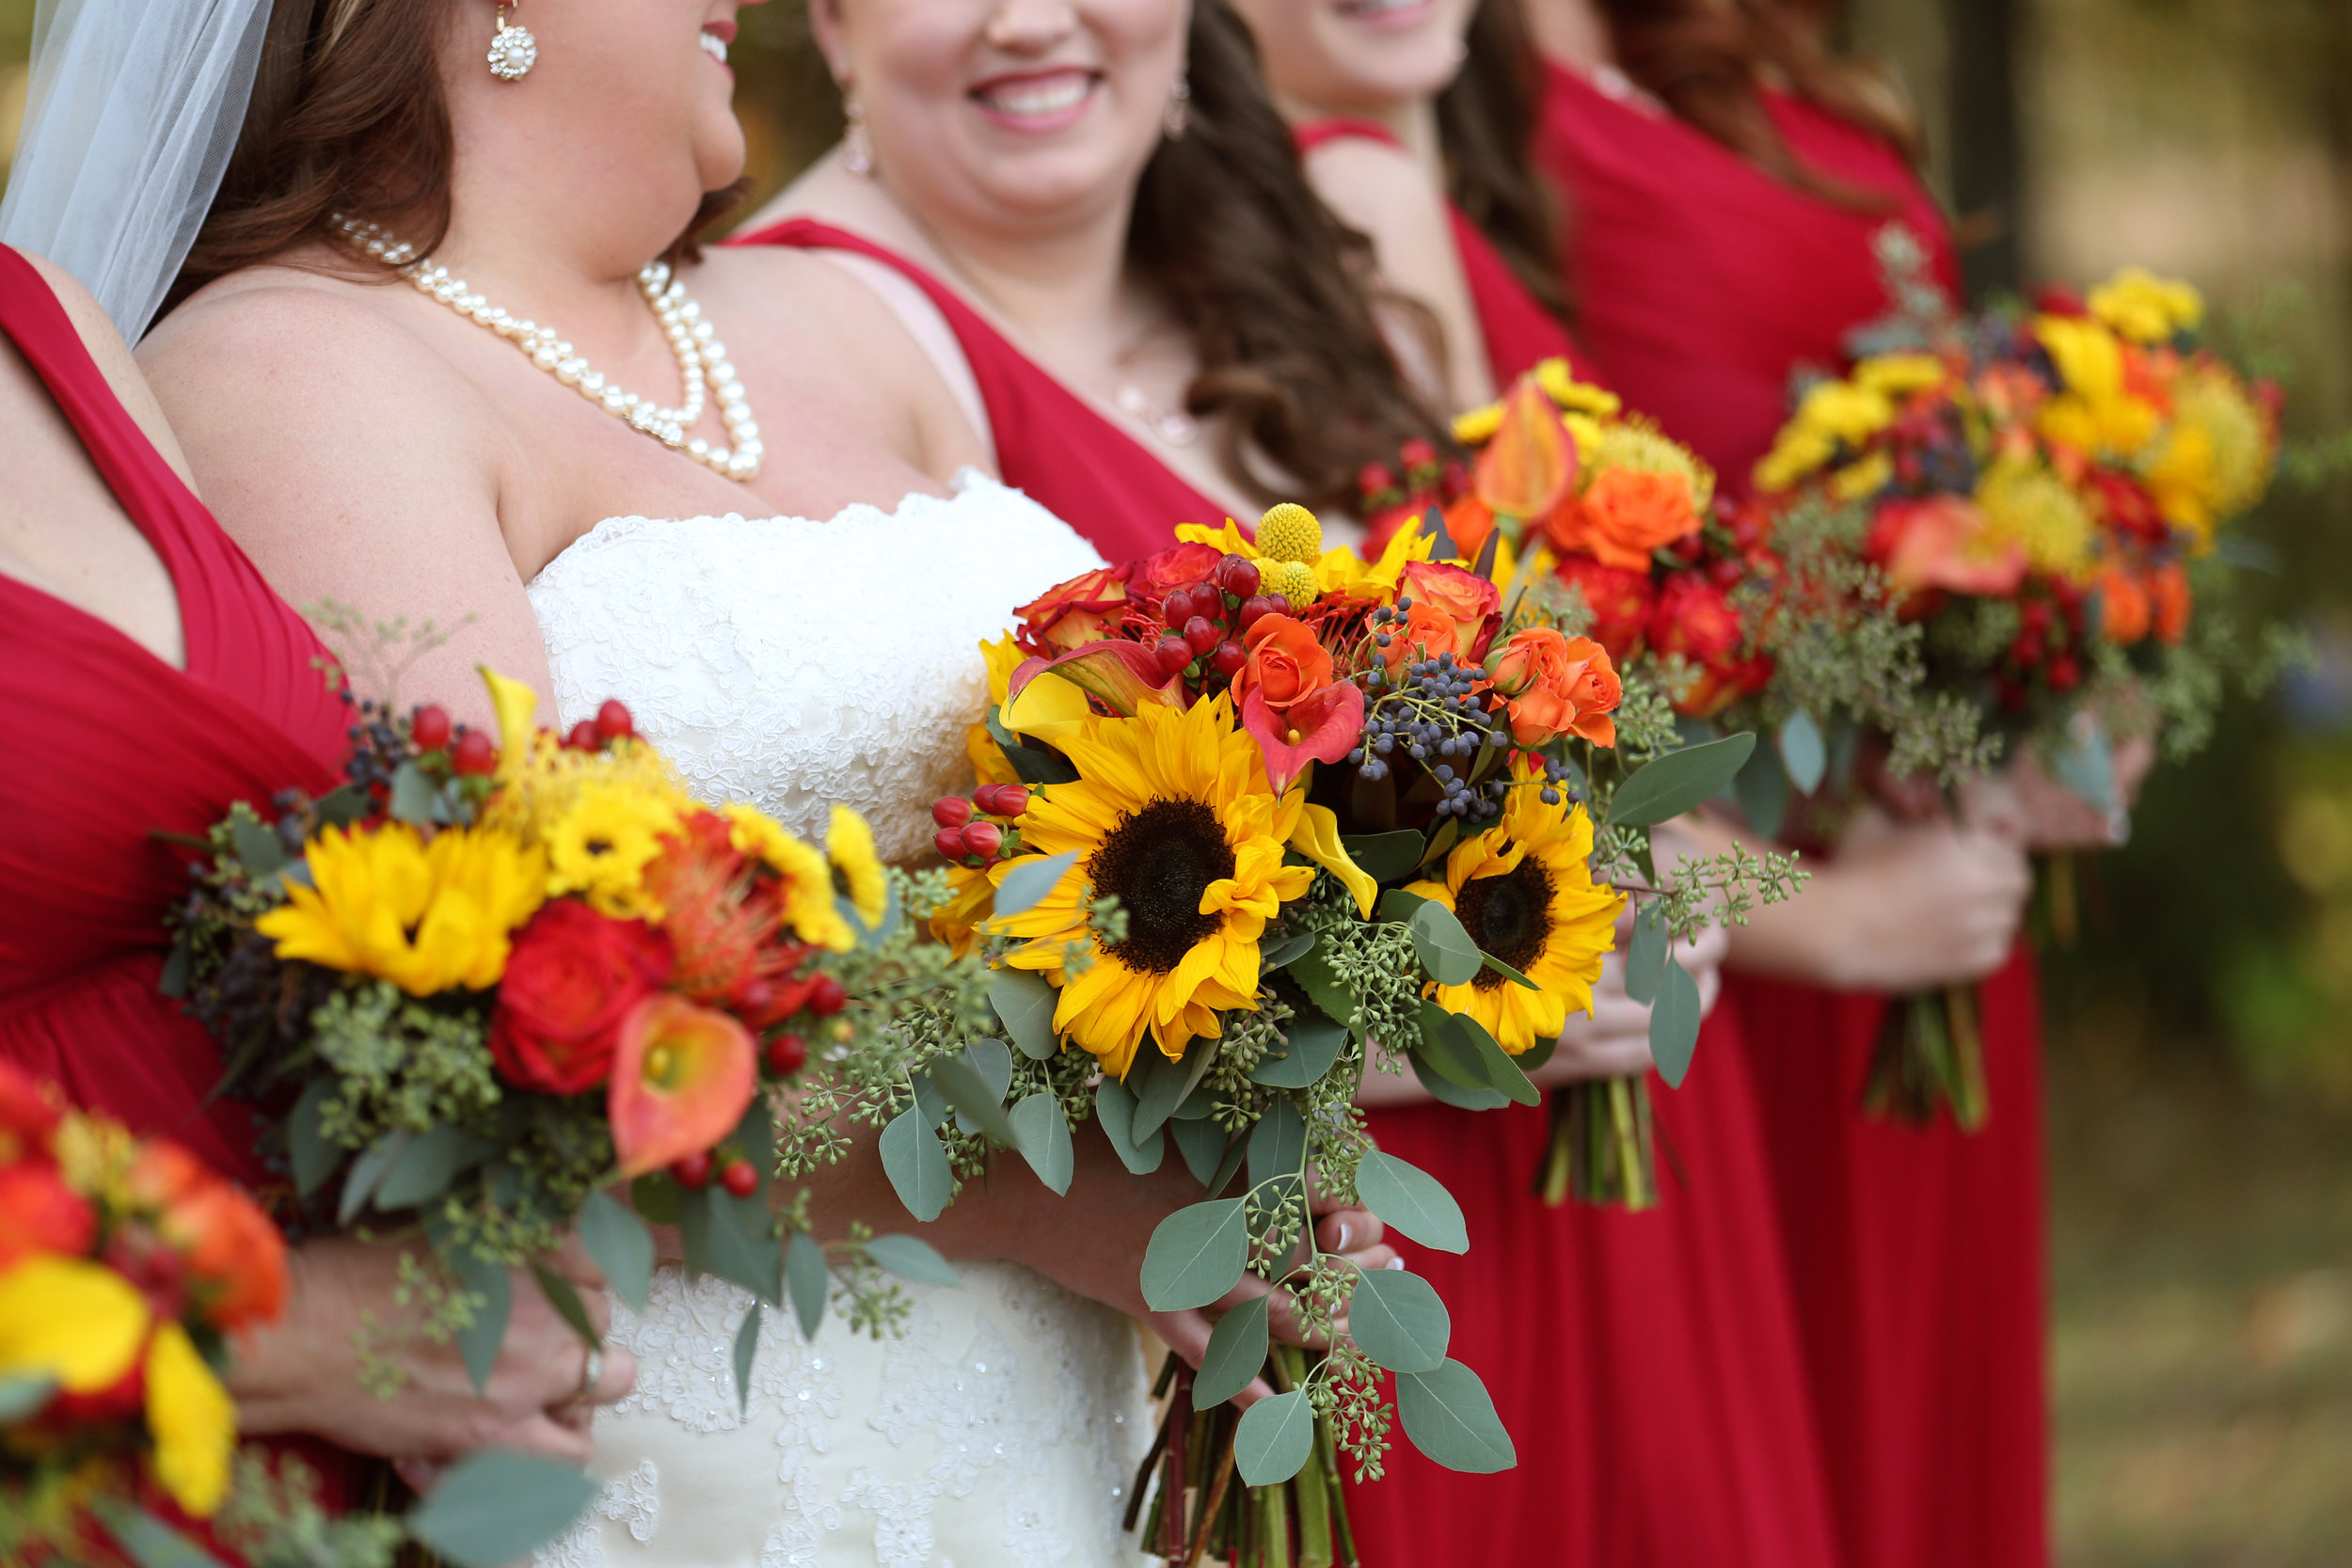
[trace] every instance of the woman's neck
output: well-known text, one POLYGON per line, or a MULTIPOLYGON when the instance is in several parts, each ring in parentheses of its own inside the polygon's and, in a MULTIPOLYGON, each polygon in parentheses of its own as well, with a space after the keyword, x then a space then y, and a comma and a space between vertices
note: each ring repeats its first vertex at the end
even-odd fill
POLYGON ((943 258, 979 299, 1058 360, 1080 364, 1099 356, 1104 342, 1123 343, 1140 328, 1141 302, 1128 277, 1126 245, 1133 201, 1120 199, 1098 212, 1014 232, 935 219, 899 203, 943 258))
POLYGON ((1557 63, 1584 71, 1617 63, 1611 29, 1597 0, 1523 0, 1528 26, 1541 54, 1557 63))
POLYGON ((1338 119, 1366 120, 1386 129, 1433 178, 1442 184, 1444 163, 1443 149, 1434 98, 1400 100, 1382 104, 1343 106, 1313 103, 1285 94, 1276 94, 1276 104, 1287 122, 1295 128, 1338 119))

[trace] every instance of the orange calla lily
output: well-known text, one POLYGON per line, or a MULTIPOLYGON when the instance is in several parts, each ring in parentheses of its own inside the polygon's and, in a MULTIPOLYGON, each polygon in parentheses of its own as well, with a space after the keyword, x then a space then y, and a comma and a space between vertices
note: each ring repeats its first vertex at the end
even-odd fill
POLYGON ((608 1114, 622 1176, 633 1178, 712 1148, 737 1127, 756 1090, 756 1047, 747 1029, 732 1017, 665 992, 649 998, 635 1008, 620 1028, 609 1092, 608 1114))
POLYGON ((1546 516, 1570 493, 1579 471, 1578 452, 1552 401, 1533 375, 1520 378, 1503 403, 1499 426, 1477 458, 1474 491, 1480 500, 1499 515, 1523 520, 1546 516))

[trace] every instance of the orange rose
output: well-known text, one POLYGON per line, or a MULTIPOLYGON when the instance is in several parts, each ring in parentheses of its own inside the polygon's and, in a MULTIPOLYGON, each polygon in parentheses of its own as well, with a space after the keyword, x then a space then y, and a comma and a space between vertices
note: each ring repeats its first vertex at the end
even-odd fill
POLYGON ((279 1317, 288 1287, 287 1262, 280 1233, 246 1195, 227 1180, 214 1178, 170 1208, 158 1227, 165 1238, 184 1251, 191 1275, 210 1288, 204 1306, 209 1320, 227 1331, 279 1317))
POLYGON ((1649 567, 1653 551, 1694 532, 1701 525, 1688 475, 1619 467, 1597 473, 1578 505, 1560 516, 1561 545, 1586 551, 1605 563, 1637 571, 1649 567))
POLYGON ((1534 627, 1516 632, 1489 665, 1492 687, 1505 697, 1515 741, 1523 746, 1538 746, 1568 734, 1602 746, 1614 746, 1614 721, 1610 716, 1622 699, 1621 684, 1606 650, 1591 638, 1566 638, 1550 627, 1534 627))
POLYGON ((1464 639, 1463 629, 1446 613, 1427 599, 1410 598, 1410 609, 1398 611, 1394 619, 1376 628, 1389 637, 1388 644, 1377 651, 1390 672, 1397 671, 1407 663, 1455 651, 1464 639))
POLYGON ((1453 650, 1463 662, 1476 664, 1483 656, 1500 619, 1500 594, 1491 580, 1463 568, 1436 562, 1417 562, 1404 566, 1398 591, 1400 596, 1429 604, 1454 622, 1456 636, 1453 650))
POLYGON ((1062 653, 1107 637, 1128 599, 1127 568, 1099 568, 1060 583, 1015 611, 1023 623, 1026 641, 1036 646, 1062 653))
POLYGON ((2176 562, 2159 567, 2150 575, 2147 585, 2153 604, 2154 631, 2157 637, 2168 645, 2179 645, 2185 634, 2191 615, 2191 592, 2185 568, 2176 562))
POLYGON ((1245 702, 1254 692, 1270 711, 1285 714, 1293 705, 1331 683, 1333 669, 1331 657, 1311 628, 1292 617, 1272 612, 1260 618, 1244 636, 1248 658, 1233 683, 1236 699, 1245 702))
POLYGON ((2117 646, 2130 646, 2144 639, 2152 628, 2154 609, 2148 589, 2127 569, 2111 564, 2102 570, 2097 584, 2102 636, 2117 646))
POLYGON ((1443 515, 1447 532, 1461 559, 1474 563, 1496 525, 1496 514, 1474 492, 1462 497, 1445 508, 1443 515))

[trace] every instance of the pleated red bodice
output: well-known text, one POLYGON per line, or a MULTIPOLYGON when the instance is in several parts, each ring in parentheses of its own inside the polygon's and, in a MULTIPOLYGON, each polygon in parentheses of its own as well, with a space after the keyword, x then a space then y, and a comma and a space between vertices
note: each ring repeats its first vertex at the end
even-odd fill
POLYGON ((911 260, 862 235, 812 218, 797 217, 732 239, 727 243, 852 252, 889 265, 921 289, 942 313, 959 341, 989 413, 1001 481, 1041 503, 1089 541, 1108 563, 1119 564, 1168 547, 1179 524, 1220 525, 1228 514, 1023 353, 954 290, 911 260))
POLYGON ((11 577, 0 576, 0 710, 10 736, 11 764, 0 776, 0 1054, 141 1132, 176 1138, 216 1167, 250 1182, 260 1179, 251 1117, 232 1103, 211 1101, 222 1067, 210 1036, 157 990, 169 907, 188 889, 183 860, 156 834, 200 835, 239 799, 260 804, 289 786, 322 793, 335 785, 346 744, 346 709, 317 666, 326 650, 167 464, 114 394, 44 280, 18 253, 0 245, 0 328, 49 390, 113 493, 170 572, 182 614, 186 669, 175 669, 105 622, 11 577))

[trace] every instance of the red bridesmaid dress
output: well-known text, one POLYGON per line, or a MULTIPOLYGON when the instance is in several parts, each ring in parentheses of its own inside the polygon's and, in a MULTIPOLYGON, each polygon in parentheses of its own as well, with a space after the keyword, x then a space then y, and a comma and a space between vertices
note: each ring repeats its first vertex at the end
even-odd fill
MULTIPOLYGON (((2048 1560, 2042 1162, 2037 988, 2031 959, 2021 952, 1981 989, 1992 1117, 1982 1132, 1963 1135, 1947 1119, 1923 1129, 1866 1119, 1856 1108, 1884 999, 1731 977, 1725 996, 1745 1025, 1848 1568, 2036 1568, 2048 1560)), ((1888 222, 1905 223, 1926 245, 1947 288, 1957 288, 1947 228, 1897 150, 1814 105, 1772 92, 1764 101, 1792 150, 1812 168, 1888 198, 1887 212, 1859 212, 1783 184, 1692 126, 1608 94, 1553 65, 1538 155, 1575 212, 1571 270, 1590 346, 1614 387, 1741 487, 1786 415, 1788 373, 1798 366, 1839 367, 1846 332, 1891 309, 1872 242, 1888 222)))
POLYGON ((185 670, 174 668, 108 624, 13 577, 0 574, 0 705, 13 756, 0 778, 0 1055, 142 1134, 167 1136, 253 1188, 270 1180, 255 1150, 257 1122, 243 1106, 212 1098, 223 1069, 212 1037, 158 989, 167 910, 188 890, 183 863, 156 834, 200 835, 240 799, 260 805, 289 786, 321 794, 336 785, 346 747, 347 711, 316 665, 326 651, 167 464, 113 393, 43 277, 14 250, 0 245, 0 329, 47 388, 112 492, 170 573, 183 629, 185 670))
MULTIPOLYGON (((1379 1146, 1437 1175, 1465 1206, 1474 1244, 1459 1258, 1396 1243, 1446 1300, 1453 1321, 1452 1355, 1481 1371, 1518 1451, 1518 1468, 1490 1477, 1451 1473, 1398 1443, 1383 1481, 1351 1487, 1349 1507, 1365 1568, 1466 1562, 1509 1562, 1656 1568, 1738 1563, 1742 1568, 1826 1568, 1836 1553, 1786 1259, 1780 1250, 1756 1089, 1735 1016, 1720 1006, 1706 1023, 1694 1068, 1678 1091, 1651 1076, 1661 1199, 1647 1212, 1543 1203, 1531 1189, 1548 1145, 1549 1115, 1540 1107, 1474 1113, 1437 1104, 1372 1110, 1369 1124, 1379 1146)), ((1455 239, 1499 385, 1547 357, 1568 356, 1585 379, 1599 379, 1565 327, 1529 293, 1482 230, 1456 210, 1455 239)), ((1349 134, 1394 142, 1379 125, 1337 120, 1300 129, 1303 149, 1349 134)))
POLYGON ((1209 499, 1018 349, 955 291, 914 261, 859 234, 812 218, 797 217, 734 238, 727 243, 848 251, 882 262, 902 274, 929 296, 955 333, 988 410, 1001 479, 1064 520, 1112 564, 1136 560, 1169 546, 1176 527, 1189 522, 1215 527, 1225 521, 1228 509, 1209 499))

